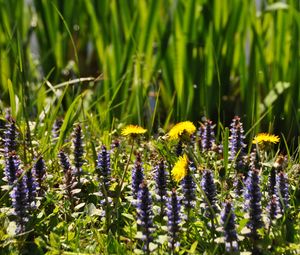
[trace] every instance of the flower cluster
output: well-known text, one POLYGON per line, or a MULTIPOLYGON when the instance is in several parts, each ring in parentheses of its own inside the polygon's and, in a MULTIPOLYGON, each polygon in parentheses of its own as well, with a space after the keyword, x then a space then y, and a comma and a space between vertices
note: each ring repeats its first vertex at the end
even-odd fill
POLYGON ((187 167, 187 173, 186 175, 181 182, 183 194, 183 199, 182 201, 184 205, 186 210, 188 211, 195 206, 196 196, 195 190, 196 192, 196 186, 194 181, 193 176, 195 169, 195 168, 193 164, 191 162, 189 167, 187 167))
POLYGON ((215 143, 215 135, 214 130, 215 124, 214 126, 211 120, 206 120, 201 126, 202 131, 201 132, 201 147, 203 151, 208 151, 212 150, 215 143))
POLYGON ((29 218, 28 209, 28 191, 26 183, 27 183, 26 176, 21 169, 18 169, 17 174, 18 181, 16 183, 11 193, 12 205, 14 209, 14 213, 16 216, 16 220, 17 228, 16 233, 18 234, 22 233, 26 231, 26 222, 27 224, 29 218))
POLYGON ((144 175, 143 171, 144 171, 142 163, 141 155, 139 154, 137 154, 136 159, 132 172, 132 190, 133 198, 136 199, 137 199, 137 195, 140 187, 140 185, 143 181, 144 179, 144 175))
POLYGON ((44 191, 43 188, 43 181, 45 180, 46 176, 46 168, 44 160, 42 156, 40 156, 37 160, 34 166, 33 171, 34 175, 36 179, 37 187, 38 196, 42 196, 44 191))
POLYGON ((225 238, 225 243, 226 251, 229 252, 237 252, 238 250, 238 238, 235 225, 236 225, 235 220, 235 215, 233 209, 232 203, 228 201, 223 205, 223 210, 221 214, 221 224, 222 222, 225 238))
POLYGON ((205 213, 206 217, 213 219, 218 211, 218 206, 217 208, 216 202, 217 198, 216 197, 217 193, 213 175, 211 170, 204 170, 201 182, 201 187, 203 191, 205 196, 204 201, 203 201, 206 206, 207 209, 205 213))
POLYGON ((179 245, 178 236, 180 230, 180 226, 179 225, 181 221, 181 217, 180 208, 181 208, 180 204, 180 200, 178 197, 175 189, 173 189, 170 197, 169 198, 167 205, 168 211, 167 209, 168 223, 168 227, 169 233, 168 231, 169 237, 169 246, 173 252, 179 245))
POLYGON ((280 203, 279 203, 281 211, 281 212, 285 212, 289 207, 289 188, 287 175, 282 171, 278 173, 277 178, 277 187, 279 198, 280 203))
POLYGON ((16 129, 15 120, 10 116, 8 116, 6 126, 6 128, 4 132, 4 150, 6 155, 17 150, 17 143, 16 138, 17 140, 18 133, 16 129))
POLYGON ((154 226, 153 225, 152 201, 150 193, 146 183, 144 181, 140 186, 138 193, 137 200, 138 198, 137 207, 137 223, 143 234, 142 239, 144 244, 143 249, 147 254, 150 254, 150 250, 149 245, 150 243, 153 239, 152 234, 154 226))
MULTIPOLYGON (((111 176, 110 161, 110 152, 106 150, 108 149, 104 145, 101 147, 101 151, 98 155, 96 170, 100 183, 101 187, 101 191, 103 195, 103 197, 108 198, 109 194, 110 182, 111 176)), ((102 204, 105 204, 105 202, 103 199, 102 204)))
POLYGON ((246 204, 246 210, 248 210, 249 214, 249 220, 247 224, 248 228, 251 230, 251 235, 253 239, 258 239, 258 235, 257 230, 262 227, 263 227, 262 215, 261 198, 262 196, 260 188, 260 182, 259 171, 255 169, 253 169, 249 171, 248 179, 247 177, 246 184, 245 196, 246 204))
POLYGON ((243 125, 238 116, 235 116, 231 124, 231 128, 230 130, 231 134, 229 144, 230 151, 229 153, 230 157, 229 157, 231 161, 235 160, 237 169, 243 168, 244 165, 243 158, 245 155, 244 148, 245 150, 246 145, 244 141, 245 137, 244 134, 243 125))
POLYGON ((76 173, 75 173, 78 177, 78 181, 80 184, 80 177, 82 170, 81 168, 84 162, 83 157, 84 151, 83 147, 82 134, 82 130, 80 125, 79 124, 75 127, 73 135, 74 157, 74 162, 76 173))

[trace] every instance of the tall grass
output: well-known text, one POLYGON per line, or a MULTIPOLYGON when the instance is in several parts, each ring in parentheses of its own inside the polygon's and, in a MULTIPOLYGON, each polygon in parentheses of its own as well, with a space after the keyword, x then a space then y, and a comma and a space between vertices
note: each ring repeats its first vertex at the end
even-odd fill
POLYGON ((262 6, 256 6, 254 0, 241 1, 223 0, 209 1, 203 0, 179 1, 112 1, 108 0, 46 1, 0 0, 0 74, 1 106, 10 106, 8 79, 11 80, 16 96, 18 116, 27 118, 41 116, 51 104, 57 102, 68 83, 61 82, 87 77, 89 82, 73 83, 69 85, 59 107, 58 114, 63 115, 68 109, 75 97, 86 90, 85 106, 94 112, 93 118, 97 118, 103 128, 119 121, 135 122, 153 128, 167 124, 169 120, 175 121, 186 119, 196 120, 205 114, 213 119, 228 122, 234 114, 244 114, 243 119, 248 130, 256 123, 255 129, 283 131, 288 141, 299 134, 299 63, 300 5, 298 0, 291 0, 286 2, 262 1, 262 6), (257 123, 261 116, 265 117, 257 123))

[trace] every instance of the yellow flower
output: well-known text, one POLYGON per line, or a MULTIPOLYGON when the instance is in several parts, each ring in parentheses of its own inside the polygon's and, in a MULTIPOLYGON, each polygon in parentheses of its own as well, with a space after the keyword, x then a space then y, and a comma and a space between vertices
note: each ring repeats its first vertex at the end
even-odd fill
POLYGON ((187 173, 188 163, 188 158, 186 154, 184 154, 181 158, 180 156, 178 160, 175 164, 171 172, 172 176, 175 181, 179 182, 185 177, 187 173))
POLYGON ((262 144, 274 143, 275 144, 279 142, 280 138, 278 136, 266 133, 259 133, 258 135, 254 137, 253 142, 255 144, 261 145, 262 144))
POLYGON ((170 140, 174 140, 180 138, 180 137, 183 133, 187 133, 189 135, 193 134, 196 130, 196 128, 192 122, 188 121, 184 121, 184 122, 177 123, 169 132, 168 135, 170 140))
POLYGON ((134 136, 146 133, 147 131, 147 129, 145 129, 139 126, 135 125, 130 125, 126 126, 126 127, 122 129, 121 134, 124 136, 134 136))

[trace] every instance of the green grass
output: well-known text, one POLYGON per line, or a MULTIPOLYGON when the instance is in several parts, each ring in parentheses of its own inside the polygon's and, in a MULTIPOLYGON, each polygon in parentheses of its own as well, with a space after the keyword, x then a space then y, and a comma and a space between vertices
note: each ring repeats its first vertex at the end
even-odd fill
POLYGON ((114 119, 157 127, 163 126, 170 115, 172 121, 188 119, 196 120, 205 115, 217 121, 228 123, 235 114, 241 114, 248 130, 261 116, 265 116, 255 128, 267 131, 283 132, 289 141, 297 141, 299 126, 299 60, 300 6, 297 0, 287 1, 287 4, 270 1, 262 6, 255 6, 255 1, 207 1, 203 0, 179 1, 100 1, 35 1, 26 5, 24 1, 11 1, 1 0, 0 27, 0 53, 1 57, 0 70, 1 106, 8 107, 12 101, 8 97, 10 86, 8 80, 12 81, 15 94, 21 104, 18 108, 21 112, 19 117, 32 118, 40 115, 47 106, 47 99, 57 100, 59 92, 64 89, 62 82, 71 81, 79 77, 89 77, 86 82, 77 82, 70 85, 59 109, 61 116, 67 110, 74 97, 86 90, 90 91, 89 109, 95 113, 104 127, 109 127, 114 119), (155 113, 151 100, 157 102, 155 113))

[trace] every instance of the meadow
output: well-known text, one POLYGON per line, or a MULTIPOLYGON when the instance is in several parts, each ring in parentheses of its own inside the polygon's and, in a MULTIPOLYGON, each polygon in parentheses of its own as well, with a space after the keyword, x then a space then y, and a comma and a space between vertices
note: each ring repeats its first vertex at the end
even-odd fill
POLYGON ((0 0, 0 254, 268 254, 300 254, 299 128, 300 78, 300 4, 298 0, 283 1, 193 0, 164 1, 146 0, 135 1, 85 0, 70 1, 18 0, 0 0))

